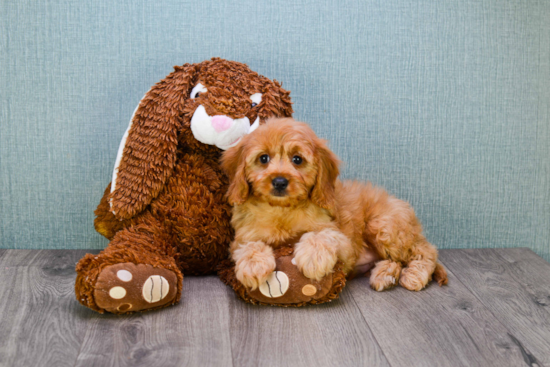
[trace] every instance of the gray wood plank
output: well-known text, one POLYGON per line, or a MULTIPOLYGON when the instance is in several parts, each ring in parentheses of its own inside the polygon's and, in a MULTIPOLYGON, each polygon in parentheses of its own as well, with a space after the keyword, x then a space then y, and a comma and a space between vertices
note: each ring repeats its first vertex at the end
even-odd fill
MULTIPOLYGON (((74 296, 74 283, 75 279, 74 260, 81 255, 76 251, 35 251, 35 254, 26 253, 32 260, 30 266, 17 265, 7 266, 13 261, 4 262, 0 269, 0 346, 0 366, 73 366, 77 356, 86 331, 85 309, 78 306, 74 296)), ((2 259, 14 258, 15 250, 8 250, 2 259)))
POLYGON ((525 360, 540 365, 550 365, 550 265, 527 249, 484 249, 482 250, 450 250, 442 251, 441 258, 445 265, 455 273, 459 279, 511 332, 516 343, 524 352, 525 360))
POLYGON ((389 366, 388 362, 379 347, 369 328, 350 295, 344 291, 340 300, 327 304, 298 308, 286 308, 249 305, 233 296, 230 304, 231 326, 230 327, 234 366, 350 366, 389 366))
POLYGON ((159 310, 126 316, 91 314, 89 327, 76 366, 164 366, 232 366, 229 332, 228 291, 221 281, 215 276, 207 277, 185 277, 182 301, 180 304, 159 310))
POLYGON ((509 331, 463 286, 453 274, 449 271, 449 286, 441 287, 433 283, 421 292, 412 292, 400 287, 384 292, 376 292, 370 289, 368 278, 359 278, 349 282, 348 287, 385 354, 391 366, 518 366, 525 365, 521 350, 509 335, 509 331))
POLYGON ((382 294, 369 289, 367 279, 355 279, 349 283, 340 300, 330 304, 297 309, 253 306, 243 303, 215 277, 186 277, 184 281, 184 300, 179 305, 154 312, 128 316, 100 315, 79 305, 74 298, 74 265, 86 251, 55 250, 0 250, 0 366, 49 365, 63 366, 76 364, 80 366, 135 365, 159 366, 184 365, 317 365, 447 365, 490 366, 549 365, 550 265, 529 250, 519 249, 441 251, 441 259, 450 271, 450 286, 441 288, 433 285, 418 294, 399 288, 382 294))
POLYGON ((87 253, 98 253, 100 250, 29 250, 9 249, 4 251, 3 256, 0 256, 0 267, 31 266, 42 266, 44 262, 48 262, 52 265, 59 264, 57 265, 67 266, 72 265, 74 271, 74 268, 79 259, 83 257, 87 253))
POLYGON ((25 299, 24 288, 23 283, 25 283, 28 271, 28 267, 22 267, 15 269, 4 269, 0 266, 0 358, 0 366, 8 366, 8 358, 15 353, 16 346, 15 339, 12 338, 12 330, 16 325, 16 316, 20 308, 24 307, 25 299))
MULTIPOLYGON (((540 291, 548 298, 550 294, 550 264, 530 249, 528 248, 507 248, 505 249, 493 249, 501 259, 505 260, 509 264, 503 263, 506 268, 506 272, 516 279, 523 286, 529 289, 533 289, 534 292, 540 291)), ((541 306, 550 306, 549 302, 540 300, 547 305, 541 306)), ((550 311, 549 307, 544 308, 550 311)))
MULTIPOLYGON (((0 259, 0 267, 30 266, 37 261, 39 262, 43 259, 42 255, 46 250, 27 250, 9 249, 4 251, 4 255, 0 259)), ((48 256, 45 257, 48 258, 48 256)))

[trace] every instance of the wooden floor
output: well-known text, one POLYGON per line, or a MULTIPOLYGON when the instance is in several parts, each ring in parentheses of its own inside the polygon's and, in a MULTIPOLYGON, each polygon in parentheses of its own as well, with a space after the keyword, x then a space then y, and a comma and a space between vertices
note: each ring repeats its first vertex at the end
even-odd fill
POLYGON ((528 249, 486 249, 482 250, 442 250, 439 257, 449 272, 449 286, 440 288, 432 283, 426 290, 415 293, 399 288, 379 293, 370 289, 366 278, 351 280, 339 300, 329 304, 296 309, 248 305, 237 299, 232 292, 215 277, 187 277, 184 281, 184 296, 181 304, 158 311, 128 316, 102 315, 80 306, 74 297, 75 264, 85 251, 59 250, 0 250, 0 366, 305 366, 550 366, 550 265, 528 249))

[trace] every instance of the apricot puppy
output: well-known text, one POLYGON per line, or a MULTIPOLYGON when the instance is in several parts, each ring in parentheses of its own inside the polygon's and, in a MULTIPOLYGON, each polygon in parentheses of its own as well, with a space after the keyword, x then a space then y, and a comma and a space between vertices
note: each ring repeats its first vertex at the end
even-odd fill
POLYGON ((422 228, 413 210, 407 203, 368 183, 339 181, 339 160, 315 134, 307 124, 289 118, 269 120, 253 133, 244 137, 238 145, 224 152, 221 165, 230 179, 228 198, 233 207, 232 224, 235 230, 235 238, 230 247, 231 256, 235 263, 236 278, 253 291, 276 269, 273 248, 295 239, 294 260, 299 270, 308 278, 319 280, 330 273, 338 260, 343 261, 345 274, 360 272, 366 264, 375 263, 370 276, 371 287, 379 292, 399 284, 410 290, 419 291, 434 277, 440 285, 448 283, 445 269, 437 261, 437 250, 422 234, 422 228))

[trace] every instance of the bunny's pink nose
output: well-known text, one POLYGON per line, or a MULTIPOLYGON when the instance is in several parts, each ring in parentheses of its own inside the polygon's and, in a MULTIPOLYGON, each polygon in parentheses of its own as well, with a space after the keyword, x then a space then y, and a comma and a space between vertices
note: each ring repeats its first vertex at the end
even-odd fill
POLYGON ((212 117, 212 125, 214 128, 217 133, 224 131, 230 128, 232 124, 232 119, 226 116, 222 115, 217 115, 212 117))

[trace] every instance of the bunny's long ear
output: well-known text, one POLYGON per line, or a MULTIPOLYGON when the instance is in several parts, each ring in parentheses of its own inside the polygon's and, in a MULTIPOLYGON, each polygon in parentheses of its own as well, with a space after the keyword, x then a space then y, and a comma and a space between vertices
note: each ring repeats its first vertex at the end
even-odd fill
POLYGON ((293 112, 291 99, 290 98, 290 92, 283 89, 280 83, 275 80, 267 86, 262 99, 265 105, 260 117, 264 120, 271 117, 291 117, 293 112))
POLYGON ((141 100, 121 141, 113 173, 110 198, 111 209, 117 218, 121 220, 130 218, 140 213, 163 188, 167 178, 171 175, 176 158, 178 128, 181 123, 180 116, 192 85, 197 65, 186 64, 181 67, 175 67, 175 71, 154 86, 141 100))

